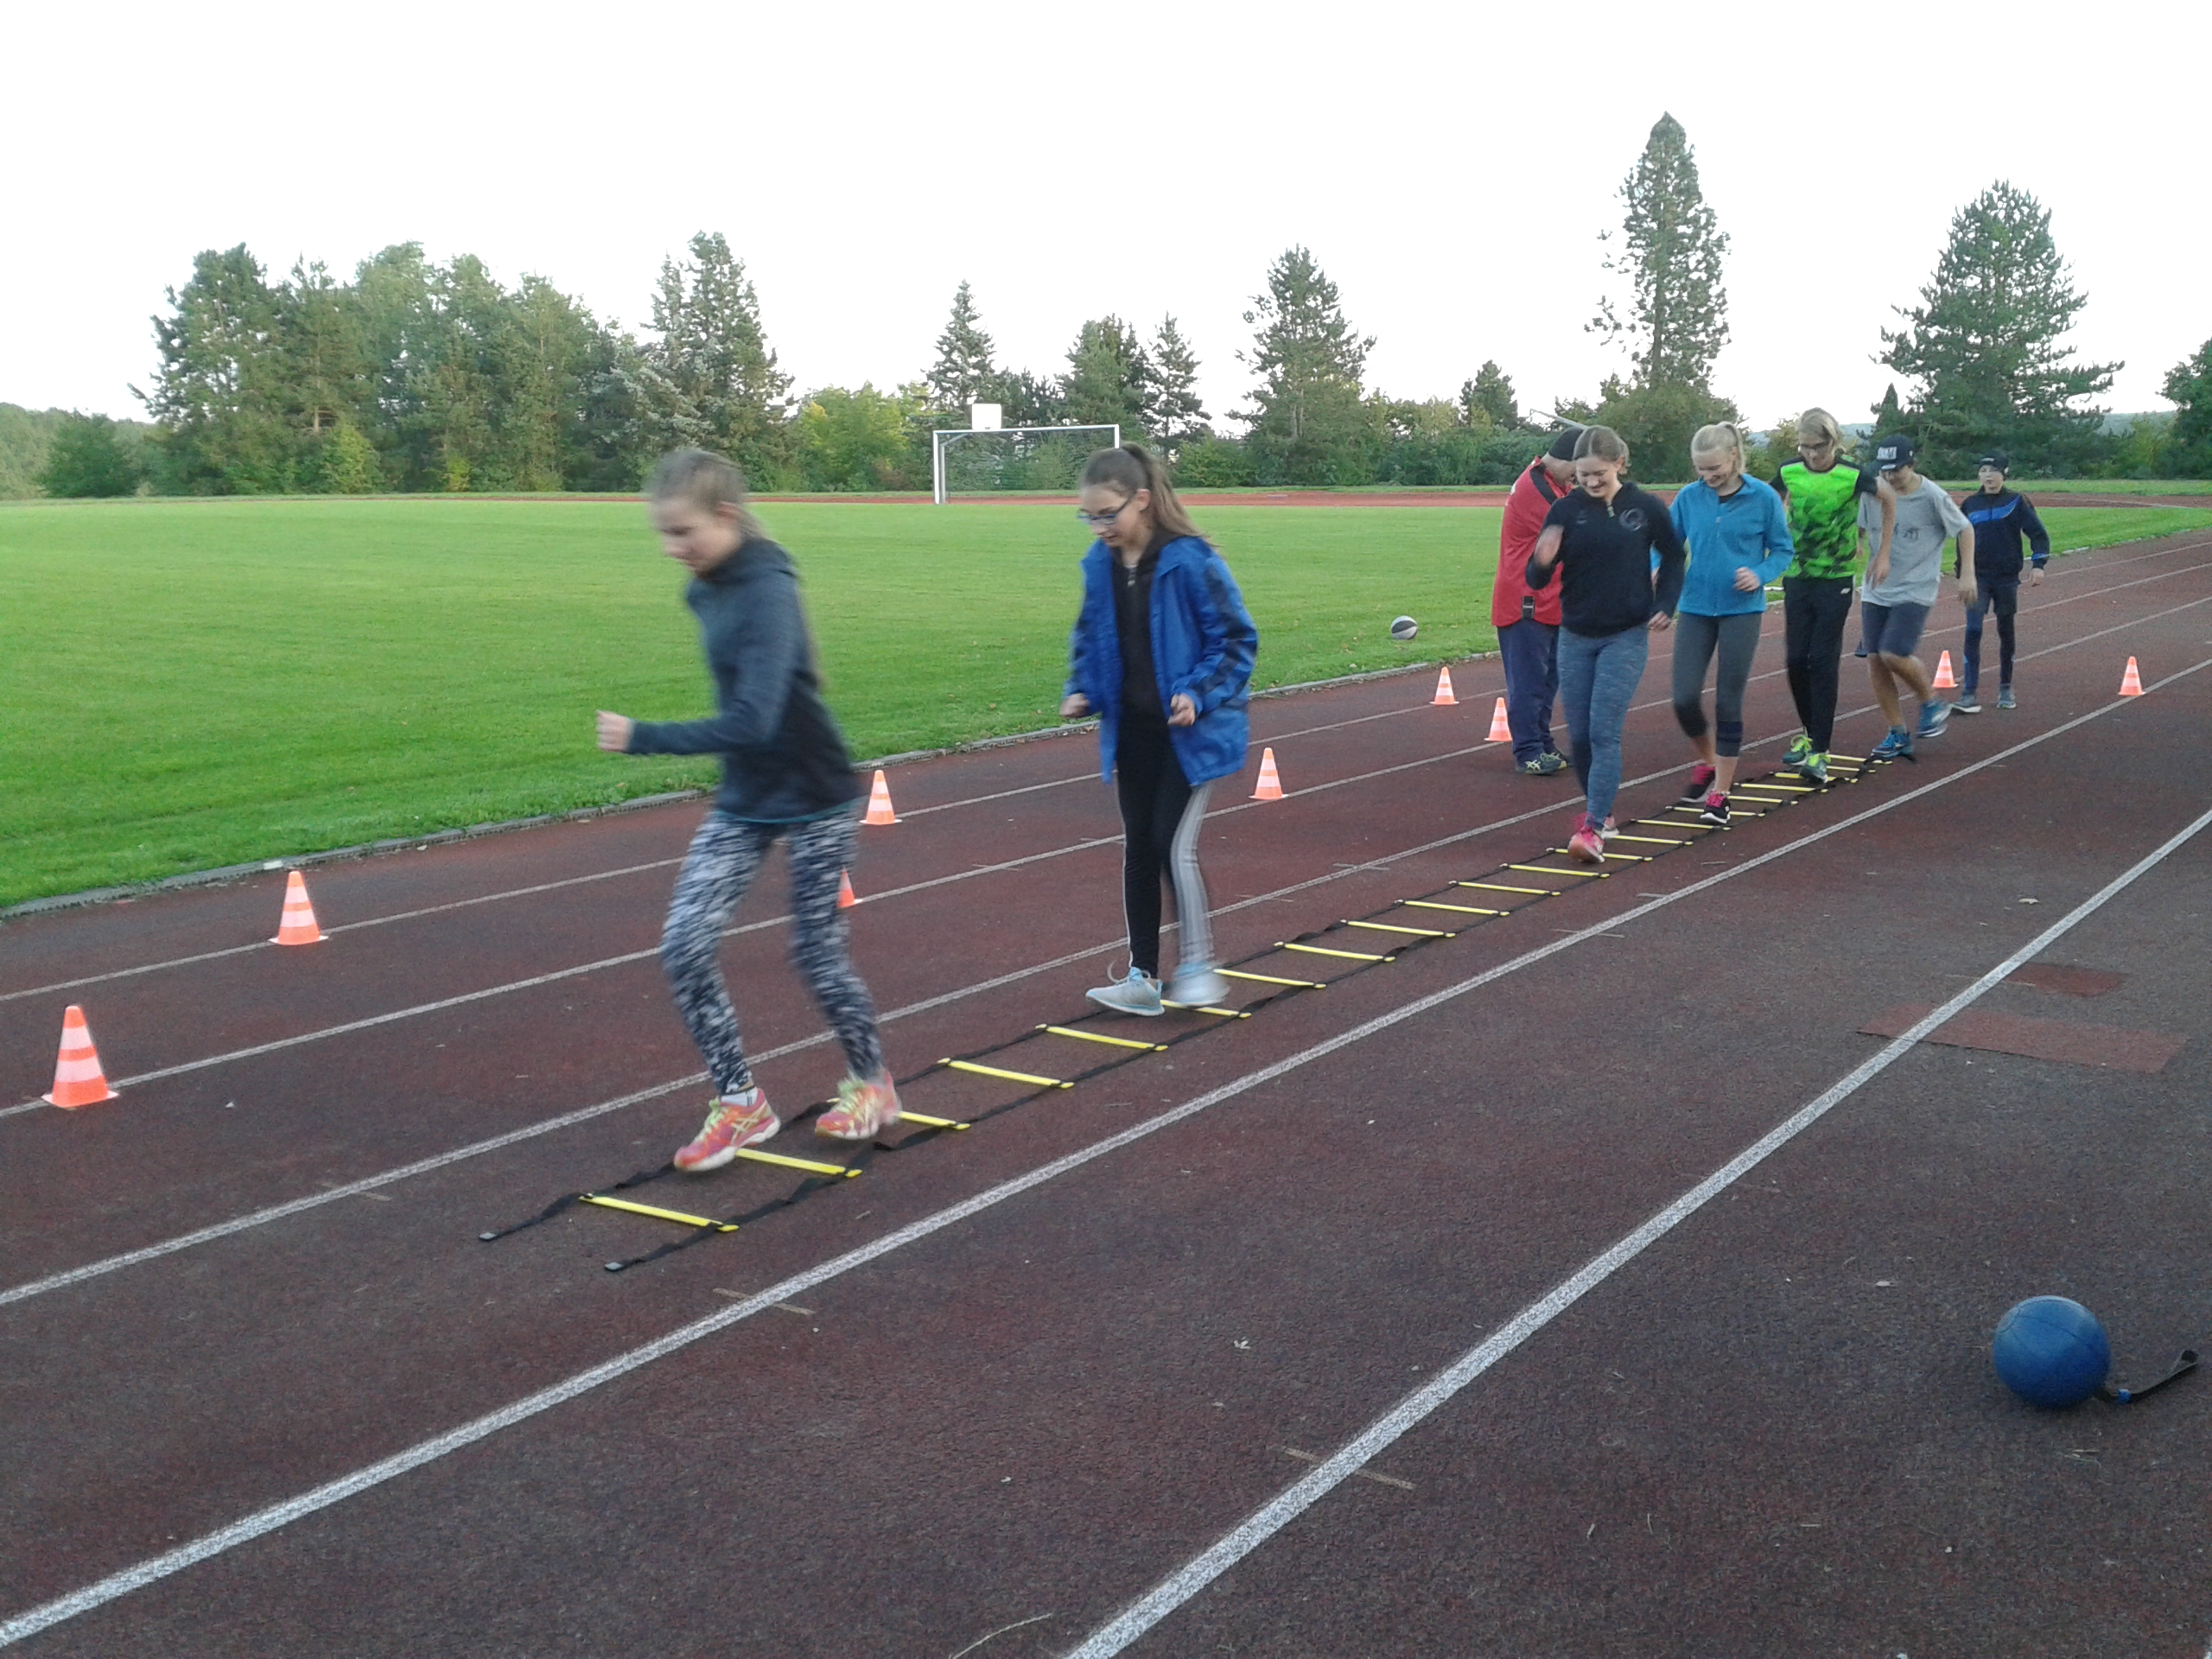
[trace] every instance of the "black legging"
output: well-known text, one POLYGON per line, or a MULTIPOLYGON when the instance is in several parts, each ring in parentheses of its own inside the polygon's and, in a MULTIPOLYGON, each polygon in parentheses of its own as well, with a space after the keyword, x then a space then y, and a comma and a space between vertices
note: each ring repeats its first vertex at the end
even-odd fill
POLYGON ((1124 898, 1132 965, 1154 979, 1159 976, 1163 874, 1174 880, 1180 934, 1179 963, 1185 968, 1214 965, 1206 898, 1196 857, 1196 841, 1211 785, 1192 789, 1176 760, 1165 721, 1124 715, 1116 741, 1116 785, 1125 833, 1124 898))
POLYGON ((1787 577, 1783 580, 1785 620, 1785 667, 1793 700, 1814 752, 1826 754, 1831 744, 1838 690, 1841 638, 1852 604, 1852 579, 1787 577))

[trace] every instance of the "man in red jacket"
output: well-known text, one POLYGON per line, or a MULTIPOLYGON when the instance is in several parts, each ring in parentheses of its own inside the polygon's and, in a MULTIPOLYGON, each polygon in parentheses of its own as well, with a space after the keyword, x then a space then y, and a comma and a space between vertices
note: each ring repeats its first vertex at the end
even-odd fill
POLYGON ((1567 764, 1553 744, 1549 723, 1557 690, 1556 639, 1560 620, 1560 585, 1554 582, 1538 593, 1526 582, 1526 565, 1551 505, 1574 489, 1573 448, 1581 428, 1569 425, 1516 480, 1503 514, 1500 552, 1492 596, 1492 621, 1497 632, 1516 769, 1524 775, 1541 777, 1559 773, 1567 764))

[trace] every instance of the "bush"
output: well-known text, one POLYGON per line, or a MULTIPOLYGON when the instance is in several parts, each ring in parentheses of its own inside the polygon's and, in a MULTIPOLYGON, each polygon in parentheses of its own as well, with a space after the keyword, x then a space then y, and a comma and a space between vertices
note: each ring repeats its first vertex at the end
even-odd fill
POLYGON ((119 497, 136 493, 145 472, 136 443, 128 442, 111 418, 103 416, 86 416, 73 412, 63 417, 37 481, 48 496, 72 498, 119 497))
POLYGON ((1217 488, 1249 486, 1255 482, 1255 468, 1244 444, 1235 439, 1215 435, 1184 445, 1174 464, 1174 481, 1179 488, 1217 488))

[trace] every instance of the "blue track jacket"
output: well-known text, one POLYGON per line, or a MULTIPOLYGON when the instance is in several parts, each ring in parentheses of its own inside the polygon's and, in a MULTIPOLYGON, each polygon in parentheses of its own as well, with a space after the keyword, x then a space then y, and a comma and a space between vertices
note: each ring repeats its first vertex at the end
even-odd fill
POLYGON ((2022 542, 2024 535, 2032 549, 2034 568, 2044 569, 2050 556, 2049 535, 2030 499, 2007 488, 1994 495, 1979 489, 1962 497, 1959 504, 1974 529, 1974 562, 1977 577, 1980 581, 2018 582, 2023 566, 2022 542))
MULTIPOLYGON (((1168 728, 1171 746, 1187 781, 1194 786, 1242 771, 1249 743, 1248 687, 1258 636, 1225 561, 1201 538, 1185 536, 1169 542, 1160 550, 1151 588, 1151 630, 1154 661, 1163 709, 1179 695, 1190 695, 1198 712, 1193 726, 1168 728)), ((1114 553, 1102 540, 1094 542, 1083 557, 1084 599, 1071 639, 1070 670, 1063 695, 1082 693, 1098 716, 1103 777, 1111 780, 1115 763, 1123 674, 1112 583, 1114 553)))
POLYGON ((1764 611, 1764 584, 1779 578, 1795 555, 1784 505, 1773 487, 1747 475, 1734 493, 1724 499, 1700 480, 1677 492, 1671 507, 1672 523, 1688 550, 1688 565, 1677 608, 1688 613, 1716 617, 1764 611), (1732 585, 1738 568, 1751 568, 1762 586, 1746 594, 1732 585))

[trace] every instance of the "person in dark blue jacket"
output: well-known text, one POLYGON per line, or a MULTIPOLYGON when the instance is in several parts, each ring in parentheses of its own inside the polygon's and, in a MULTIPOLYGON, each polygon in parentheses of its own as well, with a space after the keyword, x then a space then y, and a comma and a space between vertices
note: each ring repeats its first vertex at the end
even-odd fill
POLYGON ((1229 567, 1192 526, 1160 463, 1139 445, 1096 452, 1081 474, 1078 516, 1096 537, 1083 559, 1084 601, 1073 631, 1061 715, 1068 720, 1098 715, 1103 776, 1115 782, 1125 832, 1123 887, 1131 962, 1126 976, 1088 994, 1118 1012, 1159 1016, 1166 1002, 1198 1007, 1221 1002, 1232 989, 1217 969, 1196 846, 1211 782, 1242 771, 1249 739, 1245 707, 1258 636, 1229 567), (1163 994, 1159 969, 1163 873, 1173 878, 1180 935, 1178 972, 1163 994))
POLYGON ((1982 711, 1978 694, 1984 615, 1993 610, 1996 613, 1999 646, 1999 709, 2016 708, 2012 683, 2016 642, 2015 619, 2024 562, 2022 545, 2024 537, 2033 550, 2030 586, 2039 584, 2050 556, 2049 536, 2031 500, 2008 487, 2009 457, 2000 451, 1981 456, 1977 468, 1980 488, 1959 504, 1974 529, 1974 552, 1977 593, 1967 607, 1961 694, 1951 708, 1954 713, 1973 715, 1982 711))
POLYGON ((836 907, 844 870, 853 861, 857 783, 837 724, 823 702, 792 563, 750 515, 742 472, 723 457, 692 449, 664 458, 649 491, 652 519, 665 552, 692 573, 684 600, 698 619, 718 712, 697 721, 642 721, 604 709, 596 716, 599 748, 620 754, 719 754, 724 779, 683 861, 664 925, 659 955, 673 995, 716 1090, 701 1132, 672 1158, 677 1169, 695 1173, 717 1168, 782 1128, 750 1067, 718 958, 724 929, 777 840, 785 842, 791 894, 791 955, 836 1036, 849 1068, 836 1103, 817 1118, 817 1135, 866 1141, 899 1117, 899 1102, 884 1058, 872 997, 849 962, 846 927, 836 907))

